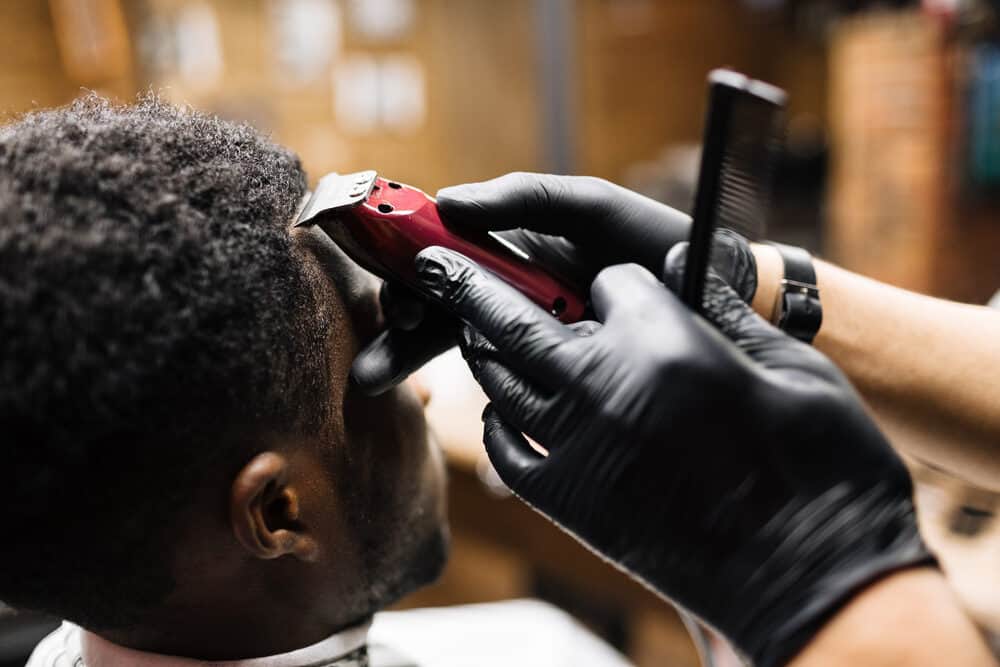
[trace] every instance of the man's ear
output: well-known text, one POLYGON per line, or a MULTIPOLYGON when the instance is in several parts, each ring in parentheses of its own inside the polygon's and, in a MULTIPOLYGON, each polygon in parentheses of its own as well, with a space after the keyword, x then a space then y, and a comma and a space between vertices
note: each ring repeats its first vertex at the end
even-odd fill
POLYGON ((232 485, 230 504, 230 520, 237 540, 254 556, 264 559, 273 559, 286 555, 292 555, 304 561, 315 561, 319 554, 318 542, 305 531, 299 515, 299 493, 290 481, 290 470, 288 462, 283 456, 274 452, 263 452, 252 459, 238 474, 232 485))

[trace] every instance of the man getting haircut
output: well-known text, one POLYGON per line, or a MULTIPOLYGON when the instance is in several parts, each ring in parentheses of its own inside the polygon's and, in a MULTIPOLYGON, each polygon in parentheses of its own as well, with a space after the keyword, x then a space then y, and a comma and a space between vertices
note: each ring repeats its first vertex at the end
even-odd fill
MULTIPOLYGON (((376 611, 437 576, 446 556, 442 458, 429 442, 420 401, 406 387, 372 399, 350 389, 347 373, 356 351, 381 327, 374 280, 352 263, 321 233, 290 228, 307 185, 298 159, 248 127, 172 106, 149 94, 133 106, 116 106, 91 94, 61 109, 32 112, 0 129, 0 466, 7 475, 0 521, 7 531, 0 553, 0 598, 14 606, 56 614, 74 623, 58 641, 80 643, 83 664, 108 647, 206 660, 233 660, 278 654, 314 645, 344 629, 364 624, 376 611)), ((32 664, 54 664, 53 651, 38 650, 32 664)))

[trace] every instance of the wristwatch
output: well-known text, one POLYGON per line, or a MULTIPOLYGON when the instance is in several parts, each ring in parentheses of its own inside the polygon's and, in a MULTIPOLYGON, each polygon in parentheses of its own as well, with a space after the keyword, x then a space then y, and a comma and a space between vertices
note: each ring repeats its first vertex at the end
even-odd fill
POLYGON ((773 312, 772 322, 786 333, 806 343, 812 343, 822 323, 822 309, 815 271, 810 253, 802 248, 772 242, 782 259, 784 266, 784 276, 780 283, 773 312))

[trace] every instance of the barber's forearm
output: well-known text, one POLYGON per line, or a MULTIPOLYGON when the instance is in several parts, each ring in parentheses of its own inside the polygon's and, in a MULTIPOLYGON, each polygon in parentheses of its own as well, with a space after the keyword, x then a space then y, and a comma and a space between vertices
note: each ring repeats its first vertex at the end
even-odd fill
MULTIPOLYGON (((872 407, 875 417, 895 445, 903 451, 953 471, 982 486, 1000 490, 1000 355, 1000 313, 986 308, 945 301, 902 290, 850 272, 823 261, 816 261, 817 276, 823 303, 824 322, 814 344, 842 368, 872 407)), ((753 308, 769 319, 781 273, 781 261, 772 247, 754 245, 758 262, 759 285, 753 308)))
POLYGON ((904 665, 911 667, 936 667, 942 665, 960 665, 964 667, 993 666, 997 664, 977 629, 962 611, 941 572, 930 568, 901 571, 885 578, 861 592, 828 623, 805 649, 790 663, 790 667, 876 667, 904 665))

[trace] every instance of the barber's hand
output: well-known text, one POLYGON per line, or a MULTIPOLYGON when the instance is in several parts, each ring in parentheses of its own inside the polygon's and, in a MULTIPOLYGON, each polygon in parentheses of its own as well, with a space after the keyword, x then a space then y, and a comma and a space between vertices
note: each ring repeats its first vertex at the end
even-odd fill
MULTIPOLYGON (((438 209, 445 222, 459 229, 497 232, 529 254, 533 260, 578 285, 587 286, 606 265, 637 262, 659 275, 667 250, 689 236, 690 218, 681 211, 599 178, 526 173, 512 173, 493 180, 445 188, 436 193, 438 209)), ((421 299, 401 286, 393 285, 383 292, 383 309, 386 313, 388 330, 360 353, 352 369, 352 378, 365 391, 376 394, 396 384, 421 365, 453 344, 457 326, 448 324, 449 318, 439 311, 420 303, 421 299)), ((756 265, 747 240, 731 232, 717 233, 713 264, 749 303, 756 289, 756 265)))
MULTIPOLYGON (((780 665, 793 656, 856 591, 890 571, 932 561, 917 533, 908 474, 868 415, 843 375, 819 352, 781 333, 751 311, 737 293, 713 274, 706 284, 706 320, 694 315, 648 271, 632 264, 602 270, 590 289, 594 312, 603 325, 583 336, 564 326, 501 281, 456 253, 433 247, 418 254, 417 265, 422 278, 444 306, 471 325, 463 331, 463 352, 493 404, 484 415, 486 449, 499 475, 516 494, 605 557, 717 629, 757 665, 780 665), (547 449, 547 457, 531 447, 523 432, 547 449)), ((683 261, 683 246, 670 256, 666 278, 676 286, 683 261)))
POLYGON ((451 315, 418 295, 403 284, 383 282, 379 297, 386 328, 357 355, 352 364, 350 375, 353 382, 366 394, 378 395, 394 387, 427 362, 455 345, 460 323, 451 315))

